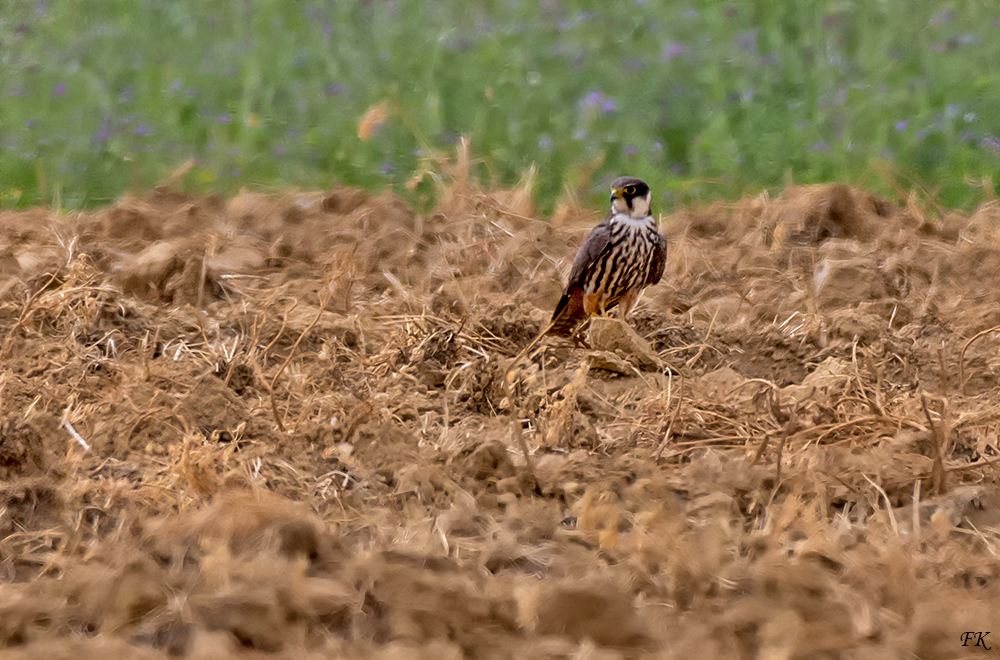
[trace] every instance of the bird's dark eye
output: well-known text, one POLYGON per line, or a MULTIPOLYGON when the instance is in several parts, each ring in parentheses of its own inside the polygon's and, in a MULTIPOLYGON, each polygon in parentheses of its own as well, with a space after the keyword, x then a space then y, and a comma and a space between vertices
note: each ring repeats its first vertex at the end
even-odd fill
POLYGON ((634 195, 636 191, 636 187, 634 186, 628 186, 624 188, 623 192, 628 195, 634 195))

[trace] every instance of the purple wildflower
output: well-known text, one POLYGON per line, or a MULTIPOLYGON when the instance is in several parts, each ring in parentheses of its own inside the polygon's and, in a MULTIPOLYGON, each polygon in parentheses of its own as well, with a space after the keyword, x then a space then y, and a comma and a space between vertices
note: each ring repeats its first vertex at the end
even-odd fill
POLYGON ((909 120, 903 120, 898 122, 895 126, 897 131, 902 131, 906 129, 909 125, 909 120))
POLYGON ((667 62, 672 60, 685 54, 687 50, 687 47, 680 43, 670 42, 665 45, 661 53, 661 57, 660 58, 662 62, 667 62))
POLYGON ((554 145, 552 138, 548 135, 543 135, 538 142, 538 147, 543 151, 547 152, 551 151, 554 145))
POLYGON ((826 152, 830 150, 830 148, 826 141, 821 138, 818 142, 808 147, 808 151, 815 152, 826 152))
POLYGON ((53 95, 58 98, 65 96, 67 91, 67 85, 63 82, 59 82, 55 87, 53 91, 53 95))
POLYGON ((25 91, 23 86, 18 86, 11 90, 8 94, 9 97, 16 97, 23 96, 25 91))
POLYGON ((605 96, 599 91, 591 91, 580 103, 581 107, 585 109, 590 109, 594 108, 598 109, 604 114, 612 114, 617 108, 616 102, 612 99, 605 96))
POLYGON ((151 134, 150 128, 146 125, 140 124, 135 129, 135 134, 141 136, 147 136, 151 134))
POLYGON ((232 115, 229 113, 224 113, 219 115, 217 119, 218 122, 228 124, 232 123, 232 115))
POLYGON ((991 134, 983 137, 980 143, 980 147, 991 151, 995 155, 1000 156, 1000 139, 991 134))

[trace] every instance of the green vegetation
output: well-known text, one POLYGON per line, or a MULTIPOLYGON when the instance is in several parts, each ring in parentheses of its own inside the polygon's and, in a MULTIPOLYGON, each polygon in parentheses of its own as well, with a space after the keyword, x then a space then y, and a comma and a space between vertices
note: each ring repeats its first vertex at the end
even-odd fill
POLYGON ((289 0, 190 0, 115 2, 68 0, 5 0, 0 15, 0 207, 59 201, 65 207, 89 207, 159 181, 190 158, 196 161, 185 180, 198 190, 230 191, 244 185, 324 187, 334 183, 402 189, 428 151, 447 151, 459 135, 469 136, 484 179, 511 184, 534 162, 539 168, 536 193, 544 208, 550 208, 565 186, 587 180, 581 192, 589 203, 603 197, 606 181, 623 172, 643 176, 671 202, 726 197, 782 185, 788 175, 800 182, 838 180, 887 189, 921 182, 945 204, 969 207, 981 198, 975 182, 992 177, 1000 164, 1000 9, 988 2, 913 0, 773 2, 766 0, 724 2, 653 0, 618 3, 559 1, 370 0, 366 2, 289 0), (398 108, 367 142, 358 138, 358 121, 369 107, 383 100, 398 108))

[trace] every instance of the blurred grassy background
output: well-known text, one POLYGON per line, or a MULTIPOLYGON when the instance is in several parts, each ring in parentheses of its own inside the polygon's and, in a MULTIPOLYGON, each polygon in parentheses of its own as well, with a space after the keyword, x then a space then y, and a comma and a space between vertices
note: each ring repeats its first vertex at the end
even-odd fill
MULTIPOLYGON (((668 203, 730 197, 784 184, 789 176, 800 182, 842 180, 892 192, 921 184, 943 204, 968 208, 985 194, 977 183, 992 176, 1000 163, 1000 7, 982 1, 882 0, 872 2, 800 0, 796 3, 641 0, 615 4, 566 0, 521 1, 307 0, 202 0, 83 2, 72 0, 5 0, 0 11, 0 206, 11 207, 58 201, 67 209, 107 203, 126 190, 148 188, 191 157, 197 163, 185 180, 199 190, 229 192, 243 185, 326 187, 332 182, 401 190, 428 152, 449 149, 460 134, 469 136, 484 179, 512 183, 534 162, 538 167, 536 197, 549 210, 568 184, 588 203, 603 203, 607 180, 624 172, 645 177, 668 203), (369 107, 385 99, 399 108, 366 142, 358 138, 358 121, 369 107)), ((412 195, 427 195, 426 183, 412 195)))

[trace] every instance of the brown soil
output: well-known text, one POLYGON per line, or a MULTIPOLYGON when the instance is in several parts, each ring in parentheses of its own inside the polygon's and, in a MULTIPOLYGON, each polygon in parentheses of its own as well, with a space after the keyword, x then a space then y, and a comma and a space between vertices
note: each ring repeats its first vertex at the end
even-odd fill
POLYGON ((1000 432, 1000 207, 988 203, 971 216, 928 217, 915 203, 902 208, 845 186, 793 187, 779 196, 677 211, 661 219, 671 252, 664 282, 647 292, 629 320, 639 336, 608 322, 595 325, 589 349, 549 340, 506 375, 512 358, 546 322, 576 248, 596 215, 565 206, 552 223, 539 220, 524 189, 486 193, 460 179, 451 183, 435 212, 419 215, 390 193, 370 197, 356 190, 199 198, 161 189, 90 214, 0 213, 0 655, 5 659, 73 658, 632 658, 952 658, 961 656, 963 631, 1000 631, 998 436, 1000 432))

